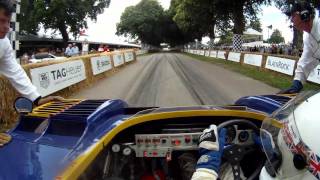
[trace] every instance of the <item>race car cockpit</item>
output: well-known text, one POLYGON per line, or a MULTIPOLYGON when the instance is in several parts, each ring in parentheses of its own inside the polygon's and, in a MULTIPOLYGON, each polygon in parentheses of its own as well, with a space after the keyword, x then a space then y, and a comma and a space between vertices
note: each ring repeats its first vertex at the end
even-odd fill
POLYGON ((291 99, 287 96, 269 96, 244 97, 233 105, 227 106, 204 106, 163 108, 149 107, 129 107, 123 100, 66 100, 62 102, 51 102, 36 108, 31 111, 29 106, 22 109, 17 126, 8 133, 12 136, 12 141, 0 149, 0 162, 12 162, 0 168, 0 177, 12 179, 37 179, 116 179, 149 180, 175 179, 179 180, 190 179, 194 171, 198 158, 198 139, 204 129, 214 124, 221 128, 227 128, 226 144, 223 155, 223 166, 220 171, 219 176, 232 172, 234 179, 256 179, 265 162, 265 156, 260 146, 255 142, 262 122, 272 111, 271 106, 275 110, 291 99))

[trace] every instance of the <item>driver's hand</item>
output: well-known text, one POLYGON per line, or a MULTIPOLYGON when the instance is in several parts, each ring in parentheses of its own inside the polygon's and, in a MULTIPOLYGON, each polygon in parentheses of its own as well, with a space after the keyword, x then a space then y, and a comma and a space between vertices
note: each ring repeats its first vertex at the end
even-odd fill
POLYGON ((39 106, 47 103, 53 101, 62 101, 65 99, 63 97, 57 96, 48 96, 50 97, 41 98, 38 103, 39 106))
POLYGON ((218 133, 217 127, 216 125, 212 125, 207 129, 205 129, 199 139, 199 153, 200 157, 198 161, 196 166, 197 172, 202 171, 206 172, 210 172, 217 177, 220 168, 221 160, 225 143, 226 135, 226 129, 221 129, 218 133))
POLYGON ((0 133, 0 148, 11 141, 11 136, 8 134, 4 133, 0 133))

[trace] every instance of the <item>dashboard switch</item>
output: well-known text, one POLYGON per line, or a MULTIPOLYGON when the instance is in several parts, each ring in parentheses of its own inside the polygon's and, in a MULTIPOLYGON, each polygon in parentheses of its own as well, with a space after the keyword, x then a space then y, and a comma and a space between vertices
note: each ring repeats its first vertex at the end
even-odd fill
POLYGON ((190 143, 191 141, 191 137, 187 137, 189 136, 185 137, 185 143, 190 143))
POLYGON ((145 143, 148 144, 152 143, 151 142, 151 139, 145 139, 145 143))

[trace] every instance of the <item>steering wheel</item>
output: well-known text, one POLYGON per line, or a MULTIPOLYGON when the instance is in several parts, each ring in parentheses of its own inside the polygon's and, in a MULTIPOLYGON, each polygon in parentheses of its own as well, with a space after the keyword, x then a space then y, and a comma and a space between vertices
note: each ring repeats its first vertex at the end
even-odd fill
MULTIPOLYGON (((258 148, 255 144, 231 144, 224 149, 223 154, 223 158, 227 160, 227 162, 231 165, 234 177, 235 180, 241 180, 240 172, 240 163, 245 155, 249 154, 253 152, 258 148)), ((256 133, 258 133, 259 129, 255 124, 250 121, 246 120, 231 120, 233 121, 229 121, 222 123, 218 126, 218 130, 225 128, 229 126, 237 125, 241 125, 247 127, 251 129, 256 133)), ((258 178, 260 172, 264 165, 264 162, 261 162, 257 168, 247 179, 250 180, 258 178)))

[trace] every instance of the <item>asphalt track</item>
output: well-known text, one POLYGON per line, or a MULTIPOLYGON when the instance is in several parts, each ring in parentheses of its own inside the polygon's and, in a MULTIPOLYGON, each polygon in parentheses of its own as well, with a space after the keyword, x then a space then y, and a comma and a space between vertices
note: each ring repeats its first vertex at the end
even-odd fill
POLYGON ((196 60, 182 54, 174 53, 160 53, 152 55, 139 57, 137 62, 128 65, 112 76, 102 80, 95 84, 91 87, 80 91, 71 98, 98 99, 123 99, 132 106, 182 106, 203 105, 207 104, 214 105, 224 105, 231 104, 236 100, 241 97, 249 95, 270 94, 280 91, 256 80, 246 77, 242 75, 225 69, 208 62, 196 60))

